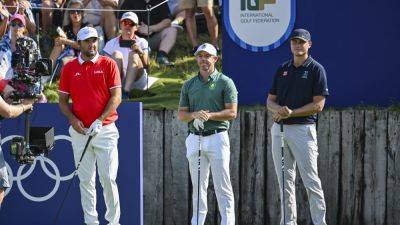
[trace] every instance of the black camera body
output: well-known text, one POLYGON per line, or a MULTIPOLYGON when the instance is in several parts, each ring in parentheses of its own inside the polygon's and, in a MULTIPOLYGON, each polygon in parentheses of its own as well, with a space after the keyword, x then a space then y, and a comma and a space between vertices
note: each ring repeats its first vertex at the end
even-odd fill
POLYGON ((134 43, 135 45, 136 41, 134 40, 121 40, 123 39, 119 40, 119 44, 122 49, 122 47, 127 48, 131 48, 134 43))
POLYGON ((38 155, 44 154, 44 156, 47 156, 49 152, 54 148, 54 127, 31 127, 29 131, 29 135, 27 138, 21 137, 14 137, 11 142, 10 154, 15 157, 16 161, 21 164, 25 164, 27 163, 31 164, 38 155))
POLYGON ((15 89, 11 95, 13 101, 17 102, 25 98, 37 98, 40 96, 42 89, 41 76, 51 76, 51 60, 47 59, 40 59, 39 51, 34 43, 33 39, 27 37, 23 37, 16 40, 16 51, 13 53, 11 62, 14 74, 13 78, 11 80, 10 85, 15 89))

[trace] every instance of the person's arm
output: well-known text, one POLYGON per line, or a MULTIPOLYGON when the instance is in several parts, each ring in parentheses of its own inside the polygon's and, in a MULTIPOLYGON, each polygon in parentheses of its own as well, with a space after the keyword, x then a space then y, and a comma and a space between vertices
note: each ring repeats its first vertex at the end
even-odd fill
POLYGON ((85 130, 83 122, 78 119, 72 112, 70 108, 69 102, 69 94, 59 92, 59 106, 61 111, 67 118, 72 127, 79 133, 81 134, 85 134, 85 130))
POLYGON ((267 108, 270 112, 274 113, 278 113, 278 112, 281 108, 281 106, 275 101, 277 101, 277 97, 276 95, 268 94, 267 101, 267 108))
POLYGON ((148 28, 148 25, 143 22, 141 24, 138 29, 138 32, 143 35, 146 35, 159 32, 168 27, 170 27, 171 21, 169 18, 167 18, 156 24, 152 25, 148 28))
POLYGON ((209 112, 208 115, 208 120, 221 121, 231 120, 236 118, 237 116, 237 103, 224 103, 225 109, 221 111, 217 112, 209 112))
POLYGON ((79 49, 79 45, 77 41, 72 40, 65 38, 60 37, 56 39, 58 39, 58 41, 59 41, 65 45, 71 46, 71 47, 75 49, 79 49))
POLYGON ((189 108, 187 107, 179 107, 178 112, 178 119, 181 121, 185 122, 189 122, 195 119, 199 119, 203 121, 207 121, 209 118, 208 111, 201 110, 199 111, 193 112, 189 112, 189 108))
POLYGON ((32 109, 32 105, 34 101, 35 100, 31 99, 23 100, 22 103, 21 103, 17 105, 11 105, 5 102, 3 98, 1 96, 0 98, 0 115, 5 118, 14 118, 20 115, 24 112, 28 110, 32 109))
POLYGON ((325 103, 325 97, 323 96, 314 96, 312 102, 301 107, 296 109, 291 110, 290 114, 289 112, 289 117, 303 117, 311 115, 313 115, 322 111, 324 107, 325 103))
POLYGON ((232 80, 228 80, 225 84, 224 91, 223 90, 224 109, 220 111, 216 112, 208 112, 207 114, 208 116, 207 120, 222 121, 231 120, 236 118, 237 114, 238 96, 238 92, 234 83, 232 80))
POLYGON ((99 118, 97 118, 101 121, 104 121, 111 112, 115 111, 120 104, 121 102, 121 87, 117 87, 110 89, 110 92, 111 96, 103 112, 99 118))
POLYGON ((132 51, 137 52, 141 60, 144 67, 145 68, 147 69, 148 67, 149 62, 148 59, 148 53, 147 49, 142 49, 142 47, 137 43, 136 43, 131 46, 132 51))
POLYGON ((19 14, 23 15, 25 19, 26 23, 26 27, 29 33, 29 34, 34 35, 36 31, 36 25, 34 21, 33 14, 30 8, 31 8, 31 6, 30 2, 25 0, 21 0, 19 4, 19 14))
POLYGON ((295 109, 291 109, 286 106, 281 107, 279 110, 274 112, 273 119, 275 122, 279 122, 280 120, 285 119, 291 117, 303 117, 316 114, 322 111, 324 107, 325 101, 325 97, 323 96, 314 96, 312 102, 305 105, 299 108, 295 109))
POLYGON ((6 10, 0 2, 0 14, 2 15, 3 19, 2 21, 1 19, 0 26, 0 38, 1 38, 6 34, 8 22, 9 16, 9 12, 8 14, 7 8, 6 10))

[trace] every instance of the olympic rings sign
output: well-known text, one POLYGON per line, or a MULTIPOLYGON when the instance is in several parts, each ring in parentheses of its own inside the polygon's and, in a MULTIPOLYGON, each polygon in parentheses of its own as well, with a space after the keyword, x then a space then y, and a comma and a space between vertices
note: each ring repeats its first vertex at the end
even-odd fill
MULTIPOLYGON (((30 165, 29 169, 24 173, 23 172, 26 165, 19 166, 16 176, 14 176, 13 171, 6 161, 6 166, 8 173, 10 184, 10 188, 7 188, 5 195, 7 195, 12 189, 14 181, 16 183, 18 188, 22 195, 26 198, 32 201, 37 202, 41 202, 46 201, 54 196, 58 190, 60 185, 60 181, 66 181, 72 179, 75 174, 74 172, 66 176, 61 176, 60 172, 56 164, 52 160, 44 156, 40 156, 35 158, 34 162, 30 165), (44 196, 38 197, 39 196, 34 196, 30 194, 23 188, 22 181, 32 174, 35 168, 37 163, 40 163, 42 169, 45 174, 52 179, 55 180, 55 184, 51 192, 44 196), (46 163, 52 167, 54 174, 47 168, 46 163)), ((71 137, 64 135, 55 135, 55 141, 60 140, 66 140, 71 142, 71 137)), ((12 135, 8 136, 1 140, 1 145, 11 140, 15 137, 19 137, 19 135, 12 135)))

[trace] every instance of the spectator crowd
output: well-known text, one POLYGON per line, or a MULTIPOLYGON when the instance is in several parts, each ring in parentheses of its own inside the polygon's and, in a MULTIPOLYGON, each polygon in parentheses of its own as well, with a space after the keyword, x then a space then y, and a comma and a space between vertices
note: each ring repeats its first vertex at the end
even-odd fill
POLYGON ((77 34, 81 28, 88 26, 96 29, 99 36, 98 41, 99 54, 109 56, 116 61, 121 77, 122 83, 123 97, 129 97, 129 92, 133 89, 147 90, 158 78, 148 76, 149 57, 153 55, 159 65, 173 67, 174 63, 170 56, 174 49, 178 34, 186 29, 188 39, 192 46, 192 55, 197 49, 197 35, 196 14, 204 17, 211 42, 219 51, 218 40, 218 24, 215 9, 218 5, 212 0, 137 0, 133 1, 123 0, 1 0, 0 5, 0 79, 10 79, 13 75, 11 62, 13 55, 17 54, 15 44, 17 39, 23 37, 33 39, 39 53, 42 57, 51 59, 54 72, 51 76, 43 77, 43 82, 52 82, 56 80, 63 66, 72 59, 78 57, 80 52, 77 34), (148 22, 146 8, 151 7, 150 18, 148 22))

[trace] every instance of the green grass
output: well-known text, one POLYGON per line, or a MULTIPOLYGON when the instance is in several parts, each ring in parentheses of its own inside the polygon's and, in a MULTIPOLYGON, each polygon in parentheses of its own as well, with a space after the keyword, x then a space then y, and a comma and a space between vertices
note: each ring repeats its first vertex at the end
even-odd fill
MULTIPOLYGON (((146 91, 135 90, 131 92, 131 98, 127 101, 143 102, 145 109, 177 109, 178 105, 180 92, 183 82, 188 79, 197 74, 198 69, 195 57, 191 55, 191 46, 187 40, 186 33, 180 32, 178 36, 176 44, 170 55, 170 59, 175 62, 175 67, 166 67, 158 65, 155 61, 154 55, 153 53, 150 62, 150 76, 161 78, 148 90, 146 91)), ((55 84, 45 86, 44 93, 48 99, 49 102, 58 102, 58 96, 57 91, 58 87, 58 83, 53 83, 55 84)), ((204 42, 208 40, 208 35, 200 35, 200 40, 204 42)), ((221 64, 220 62, 216 64, 219 70, 221 69, 221 64)))

